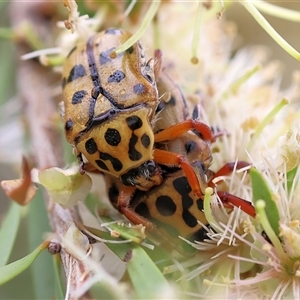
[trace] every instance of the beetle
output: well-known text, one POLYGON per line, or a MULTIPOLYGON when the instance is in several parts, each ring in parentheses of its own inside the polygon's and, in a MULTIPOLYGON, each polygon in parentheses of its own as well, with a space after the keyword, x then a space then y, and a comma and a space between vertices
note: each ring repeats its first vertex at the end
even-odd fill
MULTIPOLYGON (((141 223, 150 229, 150 235, 154 236, 158 239, 165 238, 174 245, 180 248, 188 248, 177 236, 181 236, 187 239, 201 241, 207 237, 207 227, 209 227, 203 211, 203 195, 199 196, 194 193, 187 176, 182 169, 177 166, 166 166, 168 165, 160 165, 163 182, 147 191, 136 190, 131 199, 128 207, 133 212, 141 216, 138 222, 133 222, 136 224, 141 223), (206 225, 205 229, 201 224, 202 224, 206 225)), ((154 144, 157 148, 184 156, 193 168, 197 175, 198 181, 202 191, 208 186, 214 188, 213 179, 217 177, 230 174, 235 168, 240 169, 249 166, 249 163, 242 161, 235 163, 227 163, 215 173, 209 169, 212 162, 211 144, 200 137, 197 132, 189 131, 183 135, 176 139, 161 143, 154 144)), ((165 128, 189 118, 188 107, 183 94, 180 89, 168 74, 167 67, 160 71, 160 76, 157 81, 158 90, 160 94, 169 93, 165 100, 160 103, 156 111, 156 121, 152 130, 159 132, 165 128)), ((231 208, 235 206, 239 207, 250 215, 255 217, 255 211, 253 206, 247 201, 224 191, 217 191, 218 195, 225 206, 231 208)), ((118 208, 118 200, 120 196, 121 188, 121 183, 109 174, 105 174, 105 178, 108 189, 108 195, 111 202, 115 208, 118 208)), ((195 106, 193 113, 194 117, 199 116, 198 106, 195 106)))
POLYGON ((87 171, 99 172, 112 175, 123 183, 118 200, 118 208, 134 223, 142 222, 138 215, 128 208, 132 196, 136 189, 147 191, 153 187, 161 184, 163 180, 160 165, 174 165, 182 168, 188 179, 194 193, 200 196, 202 193, 196 173, 184 155, 155 147, 156 144, 169 140, 173 140, 182 135, 191 129, 198 131, 205 141, 214 141, 214 136, 209 126, 201 122, 190 119, 174 124, 154 134, 153 125, 156 110, 160 102, 156 82, 158 75, 153 59, 147 60, 142 47, 139 41, 115 58, 111 58, 110 53, 117 47, 127 41, 131 35, 126 31, 116 28, 109 28, 90 37, 86 43, 78 44, 69 54, 64 64, 62 84, 63 90, 63 106, 62 113, 67 141, 73 146, 80 163, 82 172, 87 171))

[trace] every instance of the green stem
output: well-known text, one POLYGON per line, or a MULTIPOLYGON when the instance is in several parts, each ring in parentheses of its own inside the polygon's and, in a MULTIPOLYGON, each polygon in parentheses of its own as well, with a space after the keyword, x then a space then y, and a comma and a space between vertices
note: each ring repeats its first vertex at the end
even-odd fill
POLYGON ((236 94, 239 89, 244 83, 261 69, 261 66, 254 66, 253 68, 249 70, 235 81, 230 85, 228 89, 224 92, 218 101, 218 103, 227 98, 231 95, 234 94, 236 94))
POLYGON ((213 193, 213 189, 209 187, 205 189, 204 198, 204 210, 205 216, 209 224, 213 226, 213 225, 215 222, 211 212, 211 198, 213 193))
POLYGON ((264 1, 254 1, 253 4, 258 10, 269 15, 283 19, 290 21, 299 22, 300 22, 300 12, 294 10, 281 7, 278 6, 264 1))
POLYGON ((150 7, 145 16, 140 27, 136 33, 132 36, 123 44, 109 55, 113 58, 117 56, 117 55, 125 51, 129 48, 140 39, 143 34, 144 34, 150 23, 154 17, 160 5, 160 0, 156 0, 152 2, 150 7))
POLYGON ((282 259, 287 260, 288 258, 281 245, 280 241, 273 230, 269 222, 265 211, 265 207, 266 205, 264 200, 258 200, 255 205, 257 214, 259 217, 260 222, 269 239, 270 239, 277 253, 281 258, 282 259))
POLYGON ((242 4, 254 18, 270 36, 287 52, 293 57, 298 60, 300 61, 300 53, 282 38, 281 35, 277 33, 277 32, 256 8, 253 4, 251 0, 245 0, 240 2, 242 3, 242 4))
POLYGON ((270 123, 275 116, 283 107, 289 103, 289 101, 285 98, 281 100, 269 113, 260 123, 257 127, 250 141, 247 150, 248 148, 248 151, 252 149, 256 141, 262 132, 265 127, 270 123))
POLYGON ((200 36, 201 25, 203 16, 203 6, 201 2, 199 2, 198 7, 196 18, 194 31, 192 43, 192 57, 191 61, 193 64, 197 64, 199 60, 198 61, 197 52, 199 44, 200 36))

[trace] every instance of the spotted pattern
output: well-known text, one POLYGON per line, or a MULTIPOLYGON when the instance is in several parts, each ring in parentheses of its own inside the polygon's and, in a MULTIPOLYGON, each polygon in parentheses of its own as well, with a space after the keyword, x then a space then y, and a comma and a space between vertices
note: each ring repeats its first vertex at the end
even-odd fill
POLYGON ((167 224, 151 216, 148 206, 144 202, 140 202, 135 208, 135 212, 142 216, 148 220, 154 223, 157 227, 158 228, 164 228, 172 238, 177 238, 179 234, 179 231, 173 226, 169 224, 167 224))
POLYGON ((83 65, 81 64, 77 64, 79 65, 75 65, 71 70, 67 80, 68 83, 73 81, 86 75, 86 71, 83 65))
POLYGON ((73 129, 73 124, 74 126, 72 119, 68 119, 65 124, 65 130, 67 130, 68 131, 73 129))
POLYGON ((204 206, 203 208, 204 203, 202 199, 198 199, 196 202, 198 210, 200 211, 204 211, 203 210, 204 206))
POLYGON ((142 127, 143 123, 141 119, 137 116, 133 115, 134 116, 129 116, 131 117, 126 118, 126 122, 129 128, 133 131, 142 127))
POLYGON ((114 146, 118 146, 118 145, 121 141, 121 136, 118 130, 112 128, 108 128, 104 136, 105 140, 109 145, 114 146))
POLYGON ((95 161, 99 168, 103 170, 109 171, 109 170, 105 163, 101 160, 97 160, 95 161))
POLYGON ((108 83, 116 82, 118 83, 122 81, 126 76, 127 75, 123 74, 125 73, 119 70, 116 71, 108 77, 108 83))
POLYGON ((137 161, 141 159, 142 158, 142 154, 135 149, 135 145, 137 144, 138 140, 138 136, 135 135, 133 131, 132 134, 132 135, 129 141, 129 147, 128 152, 129 158, 133 161, 137 161))
POLYGON ((143 94, 145 91, 146 90, 144 85, 140 83, 136 84, 133 88, 133 92, 138 95, 143 94))
POLYGON ((114 170, 118 172, 119 171, 123 168, 123 166, 122 162, 118 159, 107 153, 101 152, 100 153, 100 159, 105 161, 106 160, 110 161, 114 169, 114 170))
POLYGON ((192 191, 186 177, 179 177, 181 178, 176 178, 173 182, 173 186, 176 191, 181 195, 182 204, 182 208, 183 212, 182 213, 182 217, 187 226, 191 227, 192 228, 198 225, 197 220, 193 215, 192 215, 188 209, 193 205, 193 199, 188 194, 192 191))
POLYGON ((87 152, 92 155, 93 154, 97 152, 98 151, 96 142, 95 141, 93 138, 90 138, 90 139, 86 141, 85 146, 87 152))
POLYGON ((155 204, 158 211, 162 216, 172 216, 176 211, 176 205, 172 199, 172 198, 166 195, 162 195, 162 196, 157 197, 155 204))
POLYGON ((73 105, 81 103, 83 98, 87 95, 87 92, 83 90, 82 90, 75 92, 73 95, 72 100, 72 104, 75 104, 73 105))
POLYGON ((100 53, 100 58, 99 56, 100 62, 100 64, 103 65, 110 61, 111 61, 110 54, 115 48, 114 46, 113 48, 111 48, 107 50, 100 53))
POLYGON ((144 146, 147 150, 149 146, 151 141, 150 142, 150 137, 145 133, 144 133, 141 138, 141 142, 143 146, 144 146))
POLYGON ((142 202, 140 203, 136 206, 135 211, 140 215, 149 220, 152 220, 153 219, 151 215, 147 205, 145 204, 147 203, 142 202))

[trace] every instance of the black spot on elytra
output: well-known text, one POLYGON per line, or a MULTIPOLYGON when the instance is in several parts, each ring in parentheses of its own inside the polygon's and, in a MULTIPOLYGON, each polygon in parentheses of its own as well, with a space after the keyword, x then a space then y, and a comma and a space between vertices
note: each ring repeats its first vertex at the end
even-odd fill
MULTIPOLYGON (((209 239, 208 234, 207 236, 208 231, 207 233, 206 229, 202 228, 200 229, 193 234, 189 239, 195 241, 203 241, 205 239, 209 239)), ((209 224, 205 225, 209 228, 210 228, 210 225, 209 224)))
POLYGON ((182 217, 187 226, 191 227, 191 228, 195 227, 198 223, 197 224, 197 219, 190 213, 188 209, 193 205, 193 199, 188 194, 192 191, 186 177, 179 177, 181 178, 176 178, 173 182, 173 186, 177 192, 181 195, 182 205, 182 217))
POLYGON ((103 65, 110 61, 111 61, 110 54, 115 48, 114 46, 113 48, 111 48, 107 50, 100 53, 100 58, 99 56, 100 62, 100 64, 103 65))
POLYGON ((74 126, 72 119, 68 119, 65 124, 65 130, 68 131, 73 129, 73 124, 74 126))
POLYGON ((107 143, 112 146, 117 146, 121 141, 121 136, 118 130, 110 128, 109 127, 105 133, 104 137, 107 143))
POLYGON ((122 71, 118 70, 116 71, 108 77, 108 83, 115 82, 119 83, 120 82, 125 78, 125 74, 122 71))
POLYGON ((116 28, 109 28, 105 30, 105 34, 120 35, 124 32, 120 29, 116 28))
POLYGON ((77 79, 86 75, 86 72, 84 66, 81 64, 77 64, 79 65, 75 65, 71 70, 67 80, 68 83, 73 81, 77 79))
POLYGON ((145 133, 144 133, 141 138, 141 142, 143 146, 144 146, 147 150, 150 144, 150 137, 145 133))
POLYGON ((196 202, 198 210, 201 211, 203 211, 203 203, 204 203, 202 199, 198 199, 196 202))
POLYGON ((73 47, 67 56, 67 58, 71 56, 70 55, 77 49, 77 46, 73 47))
POLYGON ((122 162, 118 159, 107 153, 101 152, 100 153, 100 159, 104 160, 108 160, 110 161, 112 165, 114 170, 116 171, 120 171, 123 167, 123 166, 122 162))
POLYGON ((87 92, 83 90, 82 90, 75 92, 73 95, 72 100, 72 104, 78 104, 82 102, 82 100, 85 96, 86 94, 87 96, 87 92))
POLYGON ((163 195, 164 196, 159 196, 156 200, 155 204, 158 211, 162 216, 172 216, 176 211, 176 205, 173 200, 169 196, 163 195))
POLYGON ((104 162, 100 160, 97 160, 95 161, 100 169, 108 171, 109 170, 105 163, 104 162))
POLYGON ((138 140, 138 136, 136 136, 133 132, 129 142, 129 148, 128 153, 130 160, 135 161, 137 161, 141 159, 142 158, 142 154, 135 149, 135 145, 137 144, 138 140))
POLYGON ((184 146, 185 146, 186 153, 188 154, 196 149, 197 149, 197 143, 193 141, 190 141, 186 142, 184 146))
POLYGON ((143 123, 141 119, 137 116, 131 116, 126 118, 126 122, 129 128, 133 131, 142 127, 143 123))
POLYGON ((144 85, 140 83, 136 84, 133 88, 133 92, 138 95, 142 94, 144 93, 146 89, 144 85))
POLYGON ((179 177, 174 180, 172 184, 176 191, 183 197, 189 195, 190 191, 191 193, 191 188, 186 177, 179 177))
POLYGON ((85 142, 85 148, 88 153, 92 155, 93 154, 97 152, 98 150, 97 145, 94 139, 92 138, 91 138, 85 142))
POLYGON ((143 202, 140 203, 136 206, 135 211, 136 212, 141 216, 149 220, 151 220, 151 216, 148 206, 143 202))

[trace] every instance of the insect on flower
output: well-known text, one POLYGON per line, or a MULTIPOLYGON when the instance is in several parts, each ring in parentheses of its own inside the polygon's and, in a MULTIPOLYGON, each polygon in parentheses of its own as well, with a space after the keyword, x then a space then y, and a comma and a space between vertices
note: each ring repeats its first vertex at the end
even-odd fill
POLYGON ((154 134, 152 124, 155 113, 160 101, 156 84, 156 78, 158 78, 159 68, 154 68, 154 59, 146 60, 142 46, 138 42, 114 59, 110 58, 110 53, 117 47, 126 41, 131 35, 127 32, 120 29, 111 28, 91 36, 86 43, 78 45, 71 51, 65 62, 63 72, 63 93, 64 107, 62 113, 64 119, 66 138, 73 145, 82 167, 82 171, 98 171, 114 176, 122 182, 122 186, 118 200, 118 209, 123 213, 134 223, 146 223, 143 219, 128 207, 131 199, 136 189, 147 191, 153 187, 161 184, 163 180, 162 175, 161 165, 177 166, 182 168, 187 177, 193 191, 198 196, 202 195, 197 175, 185 156, 181 154, 157 148, 154 144, 176 139, 191 129, 196 130, 202 136, 203 140, 211 142, 215 138, 210 128, 203 123, 190 119, 174 124, 163 130, 154 134), (87 159, 87 163, 83 163, 83 156, 87 159))
MULTIPOLYGON (((136 213, 144 218, 146 226, 150 228, 154 227, 159 230, 152 231, 152 235, 158 234, 158 239, 167 236, 167 240, 174 245, 184 249, 187 244, 182 242, 177 236, 181 236, 187 239, 201 241, 207 237, 207 229, 200 224, 209 226, 203 211, 203 196, 199 196, 194 193, 188 178, 182 169, 175 165, 169 165, 159 164, 163 180, 162 184, 152 187, 149 191, 136 190, 130 202, 130 208, 136 213)), ((204 192, 206 187, 214 187, 213 180, 216 177, 230 174, 235 168, 242 169, 250 164, 241 160, 236 163, 227 163, 220 170, 214 174, 209 168, 212 161, 211 144, 200 137, 198 132, 189 131, 176 139, 165 142, 154 144, 157 148, 184 156, 190 164, 197 175, 199 184, 204 192)), ((157 109, 153 128, 154 132, 159 132, 164 129, 188 119, 188 106, 180 89, 173 81, 168 74, 166 67, 159 72, 160 76, 157 81, 158 90, 160 95, 169 93, 167 98, 161 101, 157 109)), ((254 216, 255 212, 253 206, 248 202, 236 196, 230 194, 224 191, 218 191, 217 193, 224 205, 230 207, 233 205, 239 206, 249 214, 254 216)), ((109 174, 105 174, 109 197, 113 205, 118 209, 118 201, 122 187, 121 182, 109 174)), ((198 116, 196 105, 193 115, 198 116)))

